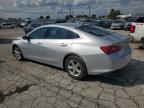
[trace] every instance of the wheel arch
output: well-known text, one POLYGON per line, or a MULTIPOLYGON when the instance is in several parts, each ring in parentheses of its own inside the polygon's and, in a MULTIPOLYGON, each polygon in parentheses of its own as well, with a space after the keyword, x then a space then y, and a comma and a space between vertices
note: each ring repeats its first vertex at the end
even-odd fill
POLYGON ((17 44, 13 44, 12 47, 12 53, 13 51, 15 46, 19 46, 17 44))
POLYGON ((12 46, 12 53, 14 49, 14 47, 18 47, 22 53, 23 55, 23 53, 20 47, 18 46, 20 45, 14 44, 12 46))
POLYGON ((75 53, 70 53, 66 55, 65 54, 63 61, 63 68, 65 71, 65 63, 67 58, 71 56, 77 56, 80 57, 84 62, 87 70, 87 66, 83 58, 77 54, 75 53))

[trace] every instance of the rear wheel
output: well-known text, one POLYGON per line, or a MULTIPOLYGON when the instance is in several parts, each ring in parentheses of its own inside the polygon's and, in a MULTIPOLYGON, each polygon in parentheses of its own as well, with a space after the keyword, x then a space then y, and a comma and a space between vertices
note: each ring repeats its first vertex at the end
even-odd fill
POLYGON ((20 61, 24 60, 23 54, 22 53, 19 47, 18 46, 14 46, 13 49, 13 53, 16 59, 20 61))
POLYGON ((80 57, 73 55, 71 56, 69 56, 66 60, 65 64, 65 68, 69 75, 70 76, 75 79, 80 80, 84 79, 87 75, 87 70, 86 66, 84 62, 80 57))
POLYGON ((139 49, 140 47, 140 49, 144 49, 144 39, 143 37, 140 41, 139 49))

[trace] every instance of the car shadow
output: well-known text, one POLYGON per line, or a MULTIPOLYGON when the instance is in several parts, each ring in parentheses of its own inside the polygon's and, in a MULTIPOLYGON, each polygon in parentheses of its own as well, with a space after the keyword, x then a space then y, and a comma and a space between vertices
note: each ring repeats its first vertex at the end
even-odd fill
POLYGON ((0 44, 8 44, 12 43, 12 39, 0 38, 0 44))
POLYGON ((1 60, 0 59, 0 63, 6 62, 1 60))
MULTIPOLYGON (((136 60, 133 59, 126 67, 117 71, 112 72, 108 73, 106 73, 98 75, 90 75, 83 80, 84 83, 84 81, 88 82, 86 81, 93 82, 100 81, 100 82, 109 84, 119 86, 125 86, 129 87, 137 85, 141 85, 144 84, 144 62, 136 60)), ((31 60, 27 60, 27 61, 36 63, 41 65, 48 66, 48 67, 56 69, 61 70, 61 72, 66 72, 63 69, 50 65, 31 60)))
POLYGON ((140 50, 144 50, 144 48, 135 48, 133 49, 140 50))
POLYGON ((117 71, 112 72, 108 73, 101 74, 99 75, 89 76, 83 81, 92 81, 90 82, 98 81, 109 84, 113 85, 122 86, 129 86, 127 87, 131 86, 140 85, 144 84, 144 62, 136 60, 131 60, 131 62, 124 68, 117 71))
POLYGON ((40 65, 47 66, 51 68, 57 69, 65 72, 64 69, 58 67, 48 64, 36 61, 34 60, 26 59, 22 62, 28 62, 26 61, 30 62, 35 63, 40 65))

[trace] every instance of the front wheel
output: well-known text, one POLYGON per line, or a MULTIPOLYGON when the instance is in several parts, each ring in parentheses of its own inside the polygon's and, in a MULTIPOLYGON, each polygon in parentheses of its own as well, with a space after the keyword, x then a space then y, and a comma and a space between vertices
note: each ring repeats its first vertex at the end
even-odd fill
POLYGON ((66 59, 65 66, 65 68, 69 75, 70 76, 75 79, 80 80, 84 79, 87 75, 87 70, 86 66, 84 62, 80 57, 74 55, 69 57, 66 59))
POLYGON ((16 59, 20 61, 24 60, 23 54, 22 53, 19 47, 18 46, 14 46, 13 49, 13 53, 16 59))

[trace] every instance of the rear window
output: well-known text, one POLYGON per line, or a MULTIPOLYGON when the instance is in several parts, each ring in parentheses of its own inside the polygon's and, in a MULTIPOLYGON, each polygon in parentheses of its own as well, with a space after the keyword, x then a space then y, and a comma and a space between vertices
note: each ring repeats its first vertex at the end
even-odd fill
POLYGON ((91 25, 84 25, 86 26, 81 26, 76 28, 78 29, 85 32, 95 36, 99 36, 100 37, 110 35, 113 33, 109 31, 102 28, 91 25))
POLYGON ((127 19, 127 22, 135 22, 136 19, 134 18, 129 18, 131 19, 127 19))
POLYGON ((134 22, 143 23, 144 23, 144 17, 141 17, 139 18, 134 22))

